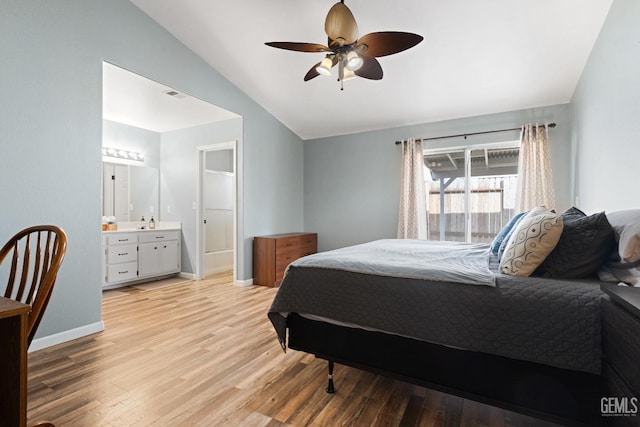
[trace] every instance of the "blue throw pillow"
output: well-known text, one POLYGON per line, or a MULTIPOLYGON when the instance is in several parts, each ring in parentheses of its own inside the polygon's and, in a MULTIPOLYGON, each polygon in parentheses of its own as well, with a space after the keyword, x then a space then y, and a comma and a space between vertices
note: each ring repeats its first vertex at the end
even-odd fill
POLYGON ((503 243, 503 241, 506 246, 506 241, 508 241, 508 237, 506 237, 511 235, 512 231, 516 224, 527 212, 522 212, 512 217, 505 227, 497 234, 492 243, 490 247, 491 251, 494 255, 498 255, 500 247, 503 243))

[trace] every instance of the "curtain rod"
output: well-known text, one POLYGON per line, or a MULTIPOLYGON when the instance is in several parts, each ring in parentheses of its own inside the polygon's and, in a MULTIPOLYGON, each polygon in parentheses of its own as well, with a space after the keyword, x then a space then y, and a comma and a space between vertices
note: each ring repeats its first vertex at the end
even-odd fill
MULTIPOLYGON (((469 136, 484 134, 488 134, 495 133, 511 131, 521 130, 521 127, 516 128, 505 129, 495 130, 460 134, 443 136, 426 138, 420 138, 419 141, 425 141, 443 139, 453 138, 460 137, 464 137, 465 139, 469 136)), ((556 125, 556 123, 549 123, 546 125, 550 128, 554 128, 556 125)), ((398 145, 406 141, 396 141, 395 144, 398 145)), ((543 124, 539 126, 544 126, 543 124)))

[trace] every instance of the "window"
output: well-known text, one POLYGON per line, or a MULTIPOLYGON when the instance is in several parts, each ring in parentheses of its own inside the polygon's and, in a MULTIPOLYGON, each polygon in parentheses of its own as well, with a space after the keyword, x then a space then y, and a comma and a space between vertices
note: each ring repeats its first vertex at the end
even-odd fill
POLYGON ((429 172, 427 176, 428 202, 429 210, 428 217, 430 240, 464 241, 478 243, 490 243, 497 234, 515 213, 515 200, 519 147, 519 141, 491 144, 444 150, 425 150, 424 160, 429 172))

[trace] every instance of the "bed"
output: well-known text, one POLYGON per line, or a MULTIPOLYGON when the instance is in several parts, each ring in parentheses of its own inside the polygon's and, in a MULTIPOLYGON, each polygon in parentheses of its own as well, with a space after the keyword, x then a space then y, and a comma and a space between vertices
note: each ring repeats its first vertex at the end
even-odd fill
POLYGON ((497 257, 488 250, 490 245, 412 240, 385 239, 304 257, 290 264, 268 314, 282 347, 307 352, 328 361, 329 377, 328 391, 333 392, 333 364, 338 363, 394 377, 405 381, 564 424, 595 424, 599 421, 600 383, 600 282, 591 279, 563 280, 534 277, 517 277, 499 273, 497 257))

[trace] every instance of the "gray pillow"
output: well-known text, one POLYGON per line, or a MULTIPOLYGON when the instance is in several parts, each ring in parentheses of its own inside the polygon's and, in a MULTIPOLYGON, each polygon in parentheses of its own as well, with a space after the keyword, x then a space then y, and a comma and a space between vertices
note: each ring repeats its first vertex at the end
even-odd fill
POLYGON ((571 208, 562 214, 564 226, 559 242, 554 249, 537 269, 535 274, 543 277, 564 278, 581 278, 593 276, 607 259, 615 248, 615 233, 604 212, 588 216, 576 208, 571 208))

